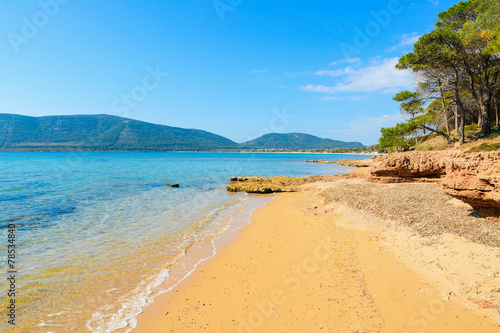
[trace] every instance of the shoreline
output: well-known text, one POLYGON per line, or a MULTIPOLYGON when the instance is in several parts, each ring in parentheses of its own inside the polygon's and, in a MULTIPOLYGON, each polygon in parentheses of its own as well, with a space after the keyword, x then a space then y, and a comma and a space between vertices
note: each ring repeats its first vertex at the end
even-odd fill
POLYGON ((220 210, 207 224, 197 231, 199 234, 198 239, 193 241, 189 246, 184 249, 184 254, 174 262, 162 268, 167 271, 167 275, 161 284, 152 289, 144 303, 134 305, 135 313, 131 316, 119 318, 114 318, 114 324, 108 327, 99 327, 100 332, 103 328, 106 332, 109 330, 115 332, 130 332, 135 328, 137 321, 137 317, 152 304, 155 304, 157 298, 160 299, 169 293, 199 270, 204 264, 212 259, 219 251, 222 247, 234 241, 239 230, 243 228, 250 223, 251 214, 256 210, 262 207, 271 200, 275 196, 273 194, 257 196, 249 195, 250 197, 243 201, 241 201, 242 207, 237 207, 238 203, 234 203, 230 206, 220 210))
POLYGON ((410 262, 414 253, 402 247, 406 238, 397 233, 393 235, 398 241, 388 241, 382 230, 372 226, 368 228, 351 223, 342 208, 325 206, 319 194, 328 183, 305 185, 306 191, 280 194, 265 206, 254 212, 251 223, 238 231, 232 241, 222 245, 215 256, 202 264, 186 279, 170 292, 160 296, 138 316, 138 325, 132 332, 153 332, 168 329, 178 332, 211 331, 260 332, 308 331, 312 328, 343 332, 358 330, 393 331, 404 330, 408 332, 439 331, 451 329, 455 332, 487 332, 499 330, 493 323, 496 314, 490 312, 490 319, 484 319, 483 313, 469 309, 457 298, 446 298, 442 286, 427 266, 416 266, 410 262), (330 249, 317 247, 321 243, 333 245, 330 249), (426 317, 414 309, 429 313, 426 317), (375 260, 372 253, 377 253, 375 260))
POLYGON ((301 154, 342 155, 351 155, 374 156, 380 156, 385 155, 382 153, 375 154, 367 153, 341 153, 319 152, 314 152, 276 151, 263 152, 263 151, 258 152, 246 151, 95 151, 73 150, 69 151, 63 150, 52 151, 18 150, 2 150, 0 153, 151 153, 155 154, 162 153, 234 153, 241 154, 239 153, 256 154, 271 154, 269 153, 278 154, 301 154))

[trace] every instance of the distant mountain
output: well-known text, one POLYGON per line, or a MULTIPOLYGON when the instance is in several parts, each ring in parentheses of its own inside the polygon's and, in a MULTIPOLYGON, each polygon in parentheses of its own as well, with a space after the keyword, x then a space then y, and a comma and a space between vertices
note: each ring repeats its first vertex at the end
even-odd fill
POLYGON ((0 113, 0 151, 143 151, 201 151, 222 150, 273 149, 282 150, 350 148, 360 148, 365 146, 358 142, 350 143, 321 138, 310 135, 298 133, 284 134, 268 134, 253 140, 240 144, 218 135, 201 130, 180 128, 154 124, 110 115, 75 115, 34 117, 0 113))
POLYGON ((280 134, 274 133, 267 134, 253 140, 241 144, 241 147, 255 149, 284 149, 288 150, 309 149, 323 149, 346 148, 362 148, 365 146, 358 142, 346 142, 322 138, 307 134, 299 133, 280 134))
POLYGON ((153 124, 140 121, 107 115, 78 115, 33 117, 11 114, 0 114, 0 150, 70 151, 75 150, 106 151, 202 151, 218 149, 238 149, 238 144, 224 137, 200 130, 179 128, 153 124))

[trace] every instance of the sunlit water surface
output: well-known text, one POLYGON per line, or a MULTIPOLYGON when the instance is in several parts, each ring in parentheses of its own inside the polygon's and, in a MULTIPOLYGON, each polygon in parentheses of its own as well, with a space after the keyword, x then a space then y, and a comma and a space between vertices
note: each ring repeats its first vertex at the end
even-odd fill
POLYGON ((3 274, 7 277, 8 224, 15 224, 16 244, 16 327, 7 324, 6 307, 11 298, 7 296, 9 285, 5 277, 0 283, 3 316, 1 330, 9 332, 110 332, 121 327, 131 327, 137 315, 152 297, 165 291, 193 269, 197 263, 213 253, 209 251, 195 261, 182 260, 187 249, 198 243, 210 244, 223 233, 247 224, 253 210, 264 205, 271 198, 227 193, 226 188, 230 176, 288 176, 331 175, 349 172, 349 168, 328 164, 304 163, 310 159, 338 160, 354 156, 322 154, 186 153, 0 153, 0 216, 3 274), (180 188, 165 187, 164 183, 180 183, 180 188))

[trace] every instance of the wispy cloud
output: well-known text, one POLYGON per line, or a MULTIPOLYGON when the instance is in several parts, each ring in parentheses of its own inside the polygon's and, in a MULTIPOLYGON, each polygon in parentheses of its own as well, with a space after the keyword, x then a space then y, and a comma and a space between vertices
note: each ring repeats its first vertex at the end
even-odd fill
POLYGON ((305 75, 309 75, 313 73, 310 71, 299 71, 301 72, 285 73, 284 72, 284 76, 287 78, 293 78, 299 76, 305 75))
POLYGON ((400 43, 388 49, 387 52, 391 52, 409 45, 413 45, 416 41, 417 42, 420 37, 420 35, 416 32, 413 33, 401 35, 401 39, 400 43))
POLYGON ((346 67, 348 68, 333 70, 320 70, 315 72, 314 75, 319 76, 324 76, 339 77, 347 74, 352 72, 352 68, 350 67, 346 67))
POLYGON ((243 72, 243 73, 250 74, 260 74, 268 72, 268 70, 266 69, 254 69, 256 70, 244 71, 243 72))
POLYGON ((371 95, 349 95, 347 96, 341 96, 343 97, 337 96, 324 96, 320 98, 320 100, 326 102, 336 100, 353 101, 357 101, 367 99, 373 96, 371 95))
POLYGON ((324 96, 320 98, 320 100, 325 102, 334 100, 338 100, 341 99, 337 96, 324 96))
POLYGON ((389 58, 385 59, 373 59, 370 65, 354 69, 348 67, 343 70, 330 72, 324 71, 316 75, 328 75, 338 78, 340 81, 331 86, 308 84, 300 88, 305 91, 331 94, 346 93, 352 93, 356 94, 381 92, 382 93, 393 93, 403 89, 410 89, 414 84, 414 79, 411 71, 398 70, 394 67, 398 63, 398 58, 389 58))
POLYGON ((333 66, 346 63, 348 64, 352 64, 361 62, 361 59, 359 58, 346 58, 341 60, 332 62, 328 65, 333 66))
POLYGON ((265 69, 253 69, 255 70, 243 71, 241 73, 254 76, 255 79, 260 79, 265 77, 265 74, 269 72, 269 70, 265 69))

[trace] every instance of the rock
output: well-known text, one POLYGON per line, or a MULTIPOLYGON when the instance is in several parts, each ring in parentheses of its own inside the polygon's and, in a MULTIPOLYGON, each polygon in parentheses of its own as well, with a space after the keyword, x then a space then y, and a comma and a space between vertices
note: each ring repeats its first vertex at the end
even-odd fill
POLYGON ((334 164, 351 167, 372 167, 376 165, 377 163, 377 157, 373 157, 369 159, 347 159, 335 161, 319 160, 307 160, 304 162, 315 163, 330 164, 334 164))
POLYGON ((294 192, 298 190, 298 186, 301 185, 314 182, 322 182, 333 181, 334 179, 338 179, 338 176, 313 176, 301 178, 287 177, 281 177, 231 177, 231 182, 227 186, 227 190, 231 192, 263 193, 288 192, 294 192))
POLYGON ((163 186, 166 186, 173 187, 177 188, 181 186, 180 185, 176 183, 177 184, 168 184, 168 183, 163 186))
POLYGON ((411 178, 439 178, 446 174, 446 166, 443 157, 432 152, 417 152, 413 153, 397 153, 384 156, 380 158, 380 164, 370 173, 375 177, 388 177, 411 178))
POLYGON ((462 154, 454 154, 447 165, 447 172, 442 181, 443 189, 445 193, 469 204, 483 217, 500 222, 500 152, 489 152, 462 154))
POLYGON ((453 151, 444 151, 442 152, 421 152, 399 153, 387 155, 380 158, 381 164, 372 170, 368 180, 383 183, 421 181, 431 182, 436 181, 441 183, 444 193, 461 200, 470 205, 483 217, 496 221, 500 221, 500 151, 473 153, 468 153, 453 151))

